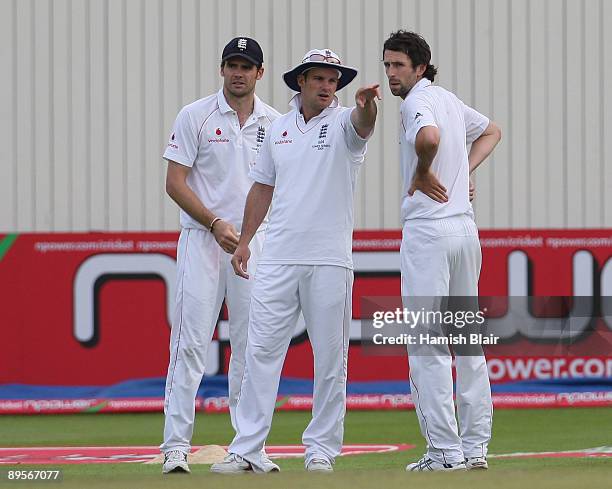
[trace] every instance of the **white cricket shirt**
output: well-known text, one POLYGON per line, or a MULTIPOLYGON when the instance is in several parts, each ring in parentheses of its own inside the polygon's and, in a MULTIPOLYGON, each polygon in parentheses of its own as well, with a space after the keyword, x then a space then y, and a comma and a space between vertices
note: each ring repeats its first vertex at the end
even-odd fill
MULTIPOLYGON (((187 177, 186 183, 195 193, 204 205, 215 215, 241 229, 246 197, 252 184, 248 172, 255 159, 270 125, 280 114, 255 96, 254 110, 241 129, 237 113, 228 104, 221 89, 219 92, 185 106, 178 114, 166 149, 163 155, 164 158, 192 168, 187 177)), ((206 229, 181 209, 180 214, 180 223, 183 228, 206 229)))
POLYGON ((479 137, 490 123, 488 118, 466 105, 452 93, 441 87, 432 85, 429 79, 421 79, 410 91, 400 106, 401 123, 400 128, 400 154, 403 185, 403 198, 401 210, 402 221, 421 218, 437 219, 464 214, 474 217, 469 197, 469 167, 467 146, 479 137), (447 190, 448 202, 439 203, 417 190, 411 198, 408 193, 419 161, 415 150, 415 142, 418 131, 425 126, 438 126, 440 133, 440 141, 437 154, 432 163, 431 170, 447 190))
POLYGON ((319 115, 305 122, 300 110, 302 97, 298 93, 290 102, 293 110, 274 121, 270 127, 250 175, 255 181, 275 187, 262 255, 259 263, 280 264, 336 265, 352 269, 353 197, 356 177, 366 151, 366 141, 357 134, 350 120, 352 108, 341 107, 336 99, 319 115))

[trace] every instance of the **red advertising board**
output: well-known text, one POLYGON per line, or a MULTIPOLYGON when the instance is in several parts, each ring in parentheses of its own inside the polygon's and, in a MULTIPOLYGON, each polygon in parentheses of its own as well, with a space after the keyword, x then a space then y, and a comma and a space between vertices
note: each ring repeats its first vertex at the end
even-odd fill
MULTIPOLYGON (((0 384, 15 383, 46 385, 108 385, 129 379, 165 376, 168 360, 169 316, 174 298, 174 260, 177 233, 87 233, 83 234, 38 234, 0 235, 0 323, 2 334, 0 345, 0 384)), ((608 230, 481 231, 483 258, 480 291, 485 296, 530 295, 591 296, 598 317, 579 338, 587 346, 593 330, 599 332, 596 348, 579 355, 556 358, 537 349, 523 356, 496 354, 488 359, 492 382, 532 379, 600 378, 612 376, 610 343, 601 342, 601 338, 610 338, 612 315, 602 297, 612 296, 612 231, 608 230)), ((369 296, 400 296, 399 257, 400 231, 359 231, 354 234, 355 279, 349 369, 349 380, 404 380, 408 377, 406 355, 386 356, 365 355, 359 342, 360 297, 369 296)), ((306 336, 298 328, 283 371, 284 376, 312 378, 312 356, 306 336)), ((209 374, 226 372, 229 353, 226 327, 221 323, 207 370, 209 374)), ((516 330, 517 341, 521 341, 521 332, 516 330)))

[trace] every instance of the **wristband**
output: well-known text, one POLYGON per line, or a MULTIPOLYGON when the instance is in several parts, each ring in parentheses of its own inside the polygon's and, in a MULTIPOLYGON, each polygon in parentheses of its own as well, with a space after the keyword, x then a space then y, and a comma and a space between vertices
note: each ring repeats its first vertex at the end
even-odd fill
POLYGON ((216 222, 222 220, 222 218, 218 217, 217 217, 213 219, 209 227, 209 231, 211 232, 213 231, 213 227, 216 222))

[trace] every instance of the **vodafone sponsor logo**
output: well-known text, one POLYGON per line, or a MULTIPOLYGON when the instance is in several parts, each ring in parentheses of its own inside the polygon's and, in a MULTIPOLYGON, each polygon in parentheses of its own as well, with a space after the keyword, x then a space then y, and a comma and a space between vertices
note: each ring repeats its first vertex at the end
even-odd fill
POLYGON ((487 360, 490 380, 494 382, 519 381, 532 379, 537 380, 596 378, 612 377, 612 358, 586 357, 569 358, 565 357, 560 358, 548 357, 533 358, 491 358, 487 360))
POLYGON ((223 136, 224 137, 221 137, 223 133, 221 129, 222 128, 216 128, 214 132, 214 136, 208 139, 208 142, 212 144, 217 143, 229 143, 230 141, 227 137, 223 136))
POLYGON ((287 144, 292 144, 293 142, 293 140, 287 138, 288 134, 288 131, 286 130, 280 135, 282 136, 281 139, 274 141, 275 146, 276 145, 287 144))
POLYGON ((176 136, 175 138, 175 133, 173 133, 170 138, 170 140, 167 146, 178 150, 179 148, 177 144, 175 142, 176 136))

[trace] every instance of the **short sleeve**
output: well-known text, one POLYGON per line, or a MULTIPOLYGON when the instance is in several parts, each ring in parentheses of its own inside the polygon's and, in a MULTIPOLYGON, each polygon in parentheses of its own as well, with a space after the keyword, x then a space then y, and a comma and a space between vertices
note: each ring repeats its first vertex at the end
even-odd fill
POLYGON ((275 186, 276 172, 272 152, 271 153, 270 139, 272 131, 268 130, 266 135, 257 155, 255 162, 251 168, 249 174, 250 178, 256 182, 271 186, 275 186))
POLYGON ((468 106, 462 102, 464 114, 466 133, 466 141, 467 145, 471 144, 482 134, 489 124, 489 119, 474 109, 468 106))
POLYGON ((425 98, 415 96, 406 99, 404 103, 401 111, 403 127, 407 141, 413 145, 415 144, 417 134, 421 128, 429 126, 438 127, 434 115, 433 109, 430 101, 425 98))
POLYGON ((163 158, 167 160, 171 160, 186 166, 192 167, 196 159, 198 150, 198 129, 195 125, 188 111, 184 107, 179 113, 175 121, 163 158))
POLYGON ((359 136, 351 120, 351 115, 355 107, 343 109, 339 117, 346 144, 349 151, 355 162, 363 162, 365 154, 367 150, 367 141, 369 137, 365 139, 359 136))

